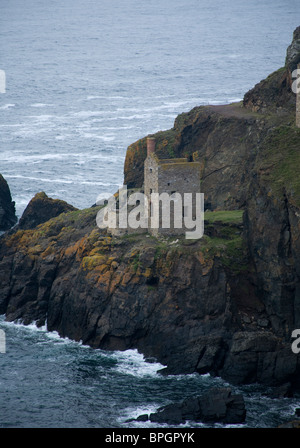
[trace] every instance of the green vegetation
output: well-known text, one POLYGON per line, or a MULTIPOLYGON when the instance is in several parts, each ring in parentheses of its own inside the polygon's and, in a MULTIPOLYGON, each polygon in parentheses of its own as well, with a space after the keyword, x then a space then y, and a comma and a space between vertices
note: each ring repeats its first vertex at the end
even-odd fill
POLYGON ((169 130, 163 131, 159 131, 159 132, 155 134, 156 144, 156 151, 159 155, 160 158, 175 158, 176 156, 174 151, 176 136, 177 135, 173 128, 169 130))
POLYGON ((234 224, 242 224, 244 211, 242 210, 231 210, 226 211, 222 210, 220 211, 206 211, 204 215, 204 219, 209 223, 213 223, 218 222, 234 224))
POLYGON ((137 271, 140 266, 140 255, 139 253, 134 256, 132 264, 134 272, 138 272, 137 271))
POLYGON ((157 260, 163 256, 165 256, 167 252, 168 247, 166 243, 162 243, 158 241, 157 240, 157 244, 154 259, 157 260))
POLYGON ((300 130, 294 126, 280 126, 273 131, 267 138, 264 143, 262 152, 258 160, 257 167, 263 179, 267 181, 271 188, 271 192, 276 196, 282 196, 282 192, 285 191, 291 196, 296 206, 300 207, 300 178, 299 174, 300 164, 300 130))
POLYGON ((244 240, 241 235, 235 235, 232 239, 228 239, 216 237, 210 237, 205 235, 202 240, 202 245, 201 247, 205 260, 212 259, 217 256, 221 260, 222 264, 235 274, 245 271, 249 269, 246 244, 244 240))

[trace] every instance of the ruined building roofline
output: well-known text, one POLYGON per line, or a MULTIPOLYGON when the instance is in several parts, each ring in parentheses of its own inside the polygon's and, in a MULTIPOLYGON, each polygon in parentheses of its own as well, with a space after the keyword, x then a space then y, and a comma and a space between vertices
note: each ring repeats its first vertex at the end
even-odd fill
POLYGON ((184 162, 180 163, 165 163, 159 164, 159 166, 161 169, 162 170, 173 170, 175 165, 177 170, 186 169, 184 168, 191 170, 189 169, 195 170, 193 169, 199 170, 201 164, 198 162, 184 162))
POLYGON ((156 141, 154 137, 147 137, 147 157, 151 157, 160 165, 164 165, 185 164, 190 164, 188 165, 195 164, 199 164, 199 162, 191 161, 191 162, 186 158, 175 158, 159 159, 156 154, 155 151, 156 141))
POLYGON ((159 159, 159 163, 163 164, 170 163, 183 163, 188 162, 188 159, 186 158, 171 158, 169 159, 159 159))
POLYGON ((180 166, 178 165, 187 166, 195 166, 195 167, 200 165, 200 162, 196 161, 191 161, 191 162, 186 158, 181 158, 163 159, 159 159, 155 153, 151 153, 151 154, 147 156, 150 157, 159 165, 165 167, 163 168, 174 166, 172 165, 180 166))

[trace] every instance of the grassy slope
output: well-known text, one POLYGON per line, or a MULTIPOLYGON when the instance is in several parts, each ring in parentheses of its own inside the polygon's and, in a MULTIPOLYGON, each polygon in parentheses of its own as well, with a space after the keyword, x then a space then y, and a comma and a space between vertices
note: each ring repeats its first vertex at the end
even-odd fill
POLYGON ((262 150, 257 159, 257 170, 261 175, 263 180, 268 183, 272 193, 276 196, 282 194, 282 191, 286 191, 294 204, 300 208, 300 130, 293 125, 284 125, 276 128, 266 138, 262 146, 262 150))

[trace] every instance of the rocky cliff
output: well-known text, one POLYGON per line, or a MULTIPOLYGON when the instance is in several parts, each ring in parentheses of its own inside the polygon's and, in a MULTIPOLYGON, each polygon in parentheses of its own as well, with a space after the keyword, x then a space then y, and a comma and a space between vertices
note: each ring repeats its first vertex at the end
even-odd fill
POLYGON ((9 187, 6 181, 0 173, 0 231, 5 231, 9 229, 16 224, 17 218, 15 212, 15 204, 12 199, 9 187))
MULTIPOLYGON (((295 51, 288 50, 285 66, 254 87, 241 103, 222 106, 199 107, 177 117, 173 129, 155 134, 159 156, 187 156, 202 162, 202 188, 206 201, 205 236, 197 241, 169 238, 157 239, 146 234, 114 237, 96 227, 96 214, 100 207, 67 211, 46 221, 8 232, 0 241, 0 313, 5 313, 8 320, 22 319, 25 324, 34 321, 39 325, 47 324, 49 330, 57 330, 60 335, 108 350, 137 348, 147 356, 153 356, 166 366, 165 373, 211 372, 235 384, 257 382, 276 386, 290 381, 295 389, 299 387, 300 360, 291 350, 291 332, 300 326, 300 184, 299 179, 300 157, 300 130, 295 125, 295 96, 291 89, 290 58, 295 58, 295 51)), ((131 187, 141 186, 144 160, 146 155, 146 138, 128 147, 124 170, 124 183, 131 187)), ((35 213, 38 198, 34 198, 30 215, 35 213)), ((292 46, 297 49, 298 33, 296 29, 292 46)))

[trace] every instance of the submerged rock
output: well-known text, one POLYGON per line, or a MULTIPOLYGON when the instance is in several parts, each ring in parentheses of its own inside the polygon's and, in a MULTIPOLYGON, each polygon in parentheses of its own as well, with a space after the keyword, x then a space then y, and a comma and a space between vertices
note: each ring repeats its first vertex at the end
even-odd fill
POLYGON ((292 384, 290 383, 286 383, 273 389, 272 392, 271 392, 265 395, 271 398, 289 398, 293 397, 294 393, 293 395, 292 384))

